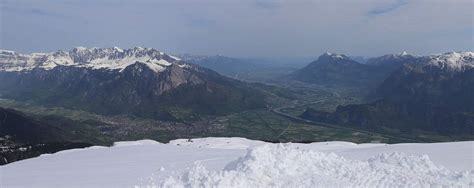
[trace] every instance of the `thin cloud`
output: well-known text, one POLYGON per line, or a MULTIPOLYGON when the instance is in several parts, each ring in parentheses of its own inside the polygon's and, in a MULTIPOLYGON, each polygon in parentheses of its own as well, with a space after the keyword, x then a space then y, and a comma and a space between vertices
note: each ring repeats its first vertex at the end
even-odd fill
POLYGON ((208 0, 197 1, 177 0, 78 0, 59 1, 55 0, 18 0, 10 1, 0 0, 1 16, 0 47, 22 52, 54 51, 58 49, 68 49, 75 46, 113 46, 128 47, 139 46, 154 47, 167 52, 185 52, 199 54, 219 54, 240 57, 263 57, 290 56, 295 57, 314 56, 326 51, 334 51, 340 53, 364 55, 375 55, 405 51, 421 54, 451 50, 472 50, 472 0, 459 0, 455 1, 433 0, 410 1, 406 0, 311 0, 297 1, 275 0, 228 0, 224 1, 208 0))
POLYGON ((11 6, 3 6, 2 9, 2 11, 7 11, 13 13, 25 15, 40 16, 50 17, 57 18, 63 18, 66 16, 55 12, 45 10, 36 8, 19 8, 11 6))
POLYGON ((367 12, 367 15, 372 16, 378 16, 384 14, 386 14, 390 12, 394 11, 407 4, 408 4, 408 2, 404 0, 397 0, 397 1, 393 3, 386 6, 377 7, 367 12))
POLYGON ((25 13, 30 13, 28 14, 43 16, 58 17, 62 17, 62 16, 56 13, 43 10, 35 8, 31 8, 33 9, 25 10, 25 13))

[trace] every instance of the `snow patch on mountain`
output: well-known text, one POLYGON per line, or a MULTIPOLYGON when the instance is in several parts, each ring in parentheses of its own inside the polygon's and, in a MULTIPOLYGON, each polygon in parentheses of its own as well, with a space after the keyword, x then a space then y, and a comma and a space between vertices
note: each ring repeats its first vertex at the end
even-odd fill
POLYGON ((118 47, 114 46, 113 49, 116 51, 123 53, 124 51, 124 50, 118 47))
POLYGON ((125 68, 138 62, 147 65, 149 68, 158 73, 163 71, 169 66, 176 63, 178 65, 183 68, 188 67, 178 58, 171 56, 152 48, 137 47, 129 49, 122 49, 117 47, 109 48, 93 48, 77 47, 68 52, 59 51, 52 53, 19 54, 15 52, 6 50, 0 50, 0 71, 12 72, 25 71, 30 71, 36 68, 47 70, 50 70, 58 66, 66 66, 83 67, 93 69, 104 69, 118 71, 123 71, 125 68))
POLYGON ((429 57, 431 58, 427 65, 429 65, 436 66, 441 68, 450 70, 459 71, 465 70, 474 67, 474 52, 449 52, 439 55, 433 55, 429 57))
POLYGON ((412 64, 410 63, 414 63, 418 62, 416 60, 422 57, 420 56, 412 55, 404 51, 403 52, 395 54, 387 54, 382 56, 370 58, 367 62, 366 64, 371 65, 379 66, 384 65, 398 65, 406 63, 412 64))
POLYGON ((342 54, 338 54, 329 52, 325 52, 324 54, 320 56, 321 59, 321 57, 325 58, 340 59, 350 59, 350 58, 342 54))

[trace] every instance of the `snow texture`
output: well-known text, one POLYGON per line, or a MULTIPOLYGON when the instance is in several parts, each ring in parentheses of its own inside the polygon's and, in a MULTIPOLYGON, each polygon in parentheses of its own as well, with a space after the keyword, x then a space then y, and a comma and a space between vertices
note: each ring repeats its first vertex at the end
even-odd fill
POLYGON ((426 155, 420 156, 411 156, 396 152, 379 154, 365 161, 349 160, 332 153, 326 153, 301 149, 290 144, 282 144, 272 145, 268 144, 253 149, 249 149, 248 153, 243 157, 228 164, 223 171, 210 171, 199 163, 188 172, 177 179, 170 177, 161 183, 160 187, 431 187, 435 186, 450 187, 458 186, 463 187, 473 186, 474 171, 456 172, 435 165, 426 155))
POLYGON ((304 144, 295 143, 273 144, 241 138, 211 138, 180 139, 164 144, 149 140, 118 142, 111 147, 94 146, 89 148, 68 150, 31 159, 16 162, 0 167, 0 188, 18 187, 169 187, 474 187, 474 141, 419 144, 357 144, 339 141, 304 144))
POLYGON ((430 56, 432 57, 428 64, 431 65, 439 67, 445 69, 456 71, 462 71, 470 68, 474 68, 474 52, 451 52, 443 54, 430 56))

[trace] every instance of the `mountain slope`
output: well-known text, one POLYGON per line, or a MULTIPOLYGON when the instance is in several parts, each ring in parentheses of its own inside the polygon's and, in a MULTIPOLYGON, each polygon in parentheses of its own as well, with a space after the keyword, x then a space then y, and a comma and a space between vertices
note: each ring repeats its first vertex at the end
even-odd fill
POLYGON ((474 55, 472 52, 458 53, 454 52, 425 58, 424 63, 410 64, 406 64, 391 74, 377 89, 377 95, 391 101, 397 102, 404 101, 408 101, 428 103, 433 106, 440 106, 449 110, 474 111, 474 101, 469 96, 474 96, 474 55))
POLYGON ((411 55, 405 52, 397 54, 389 54, 378 57, 370 58, 365 64, 374 67, 375 71, 379 72, 380 74, 384 74, 385 76, 381 81, 388 77, 391 73, 395 71, 405 64, 416 64, 422 62, 424 59, 424 57, 417 56, 411 55))
POLYGON ((91 146, 91 142, 99 143, 98 138, 94 138, 96 131, 83 127, 85 125, 77 126, 78 123, 65 118, 51 116, 45 117, 34 117, 12 109, 8 109, 0 108, 0 165, 2 165, 24 159, 35 157, 45 153, 54 153, 62 150, 87 147, 91 146))
POLYGON ((53 142, 63 141, 65 135, 61 135, 62 131, 57 127, 51 126, 47 124, 28 117, 20 112, 10 109, 0 108, 0 137, 8 136, 12 137, 12 141, 23 143, 53 142))
POLYGON ((371 66, 359 63, 344 55, 330 53, 326 53, 322 55, 315 61, 309 64, 305 67, 291 74, 290 78, 304 82, 305 82, 323 85, 347 86, 368 87, 374 86, 377 81, 382 80, 383 75, 376 71, 373 66, 371 66))
POLYGON ((46 143, 69 142, 82 142, 100 144, 109 144, 111 142, 106 135, 100 135, 98 128, 95 126, 101 122, 92 120, 86 121, 79 121, 55 115, 37 115, 26 113, 12 109, 0 107, 0 137, 10 137, 6 140, 15 144, 33 144, 46 143))
POLYGON ((368 104, 341 106, 333 113, 325 113, 319 112, 309 109, 302 116, 306 118, 365 128, 375 129, 392 128, 404 131, 411 131, 418 129, 429 131, 434 131, 443 134, 474 135, 474 93, 474 56, 472 52, 456 53, 452 53, 423 57, 421 63, 409 64, 405 64, 389 76, 382 84, 377 87, 376 93, 380 100, 368 104))
POLYGON ((192 64, 188 64, 175 57, 165 54, 154 49, 144 48, 121 49, 115 48, 76 48, 68 52, 59 51, 54 53, 24 55, 9 51, 0 51, 0 89, 2 97, 20 100, 30 100, 44 104, 86 110, 103 114, 130 114, 167 120, 176 120, 169 111, 187 111, 191 113, 219 115, 249 109, 265 107, 265 97, 263 93, 253 90, 248 84, 222 76, 213 71, 192 64))

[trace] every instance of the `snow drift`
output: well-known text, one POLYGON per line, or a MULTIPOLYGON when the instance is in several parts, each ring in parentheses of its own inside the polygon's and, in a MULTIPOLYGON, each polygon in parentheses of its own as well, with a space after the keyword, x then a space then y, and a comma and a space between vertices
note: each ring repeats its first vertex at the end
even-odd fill
POLYGON ((160 187, 431 187, 435 186, 450 187, 463 187, 474 186, 474 171, 457 172, 435 165, 426 155, 420 156, 412 156, 396 152, 379 154, 365 161, 349 160, 335 154, 301 149, 291 144, 284 144, 272 145, 268 144, 249 150, 245 156, 228 164, 223 171, 208 171, 206 167, 199 163, 193 168, 177 179, 170 177, 162 183, 160 187))
POLYGON ((0 188, 19 187, 147 187, 273 187, 474 187, 474 142, 459 142, 416 144, 412 143, 402 144, 357 144, 346 142, 324 142, 305 144, 292 143, 286 144, 272 144, 240 138, 201 138, 197 139, 179 139, 163 144, 150 140, 117 143, 111 147, 97 147, 69 150, 16 162, 0 167, 0 188))

